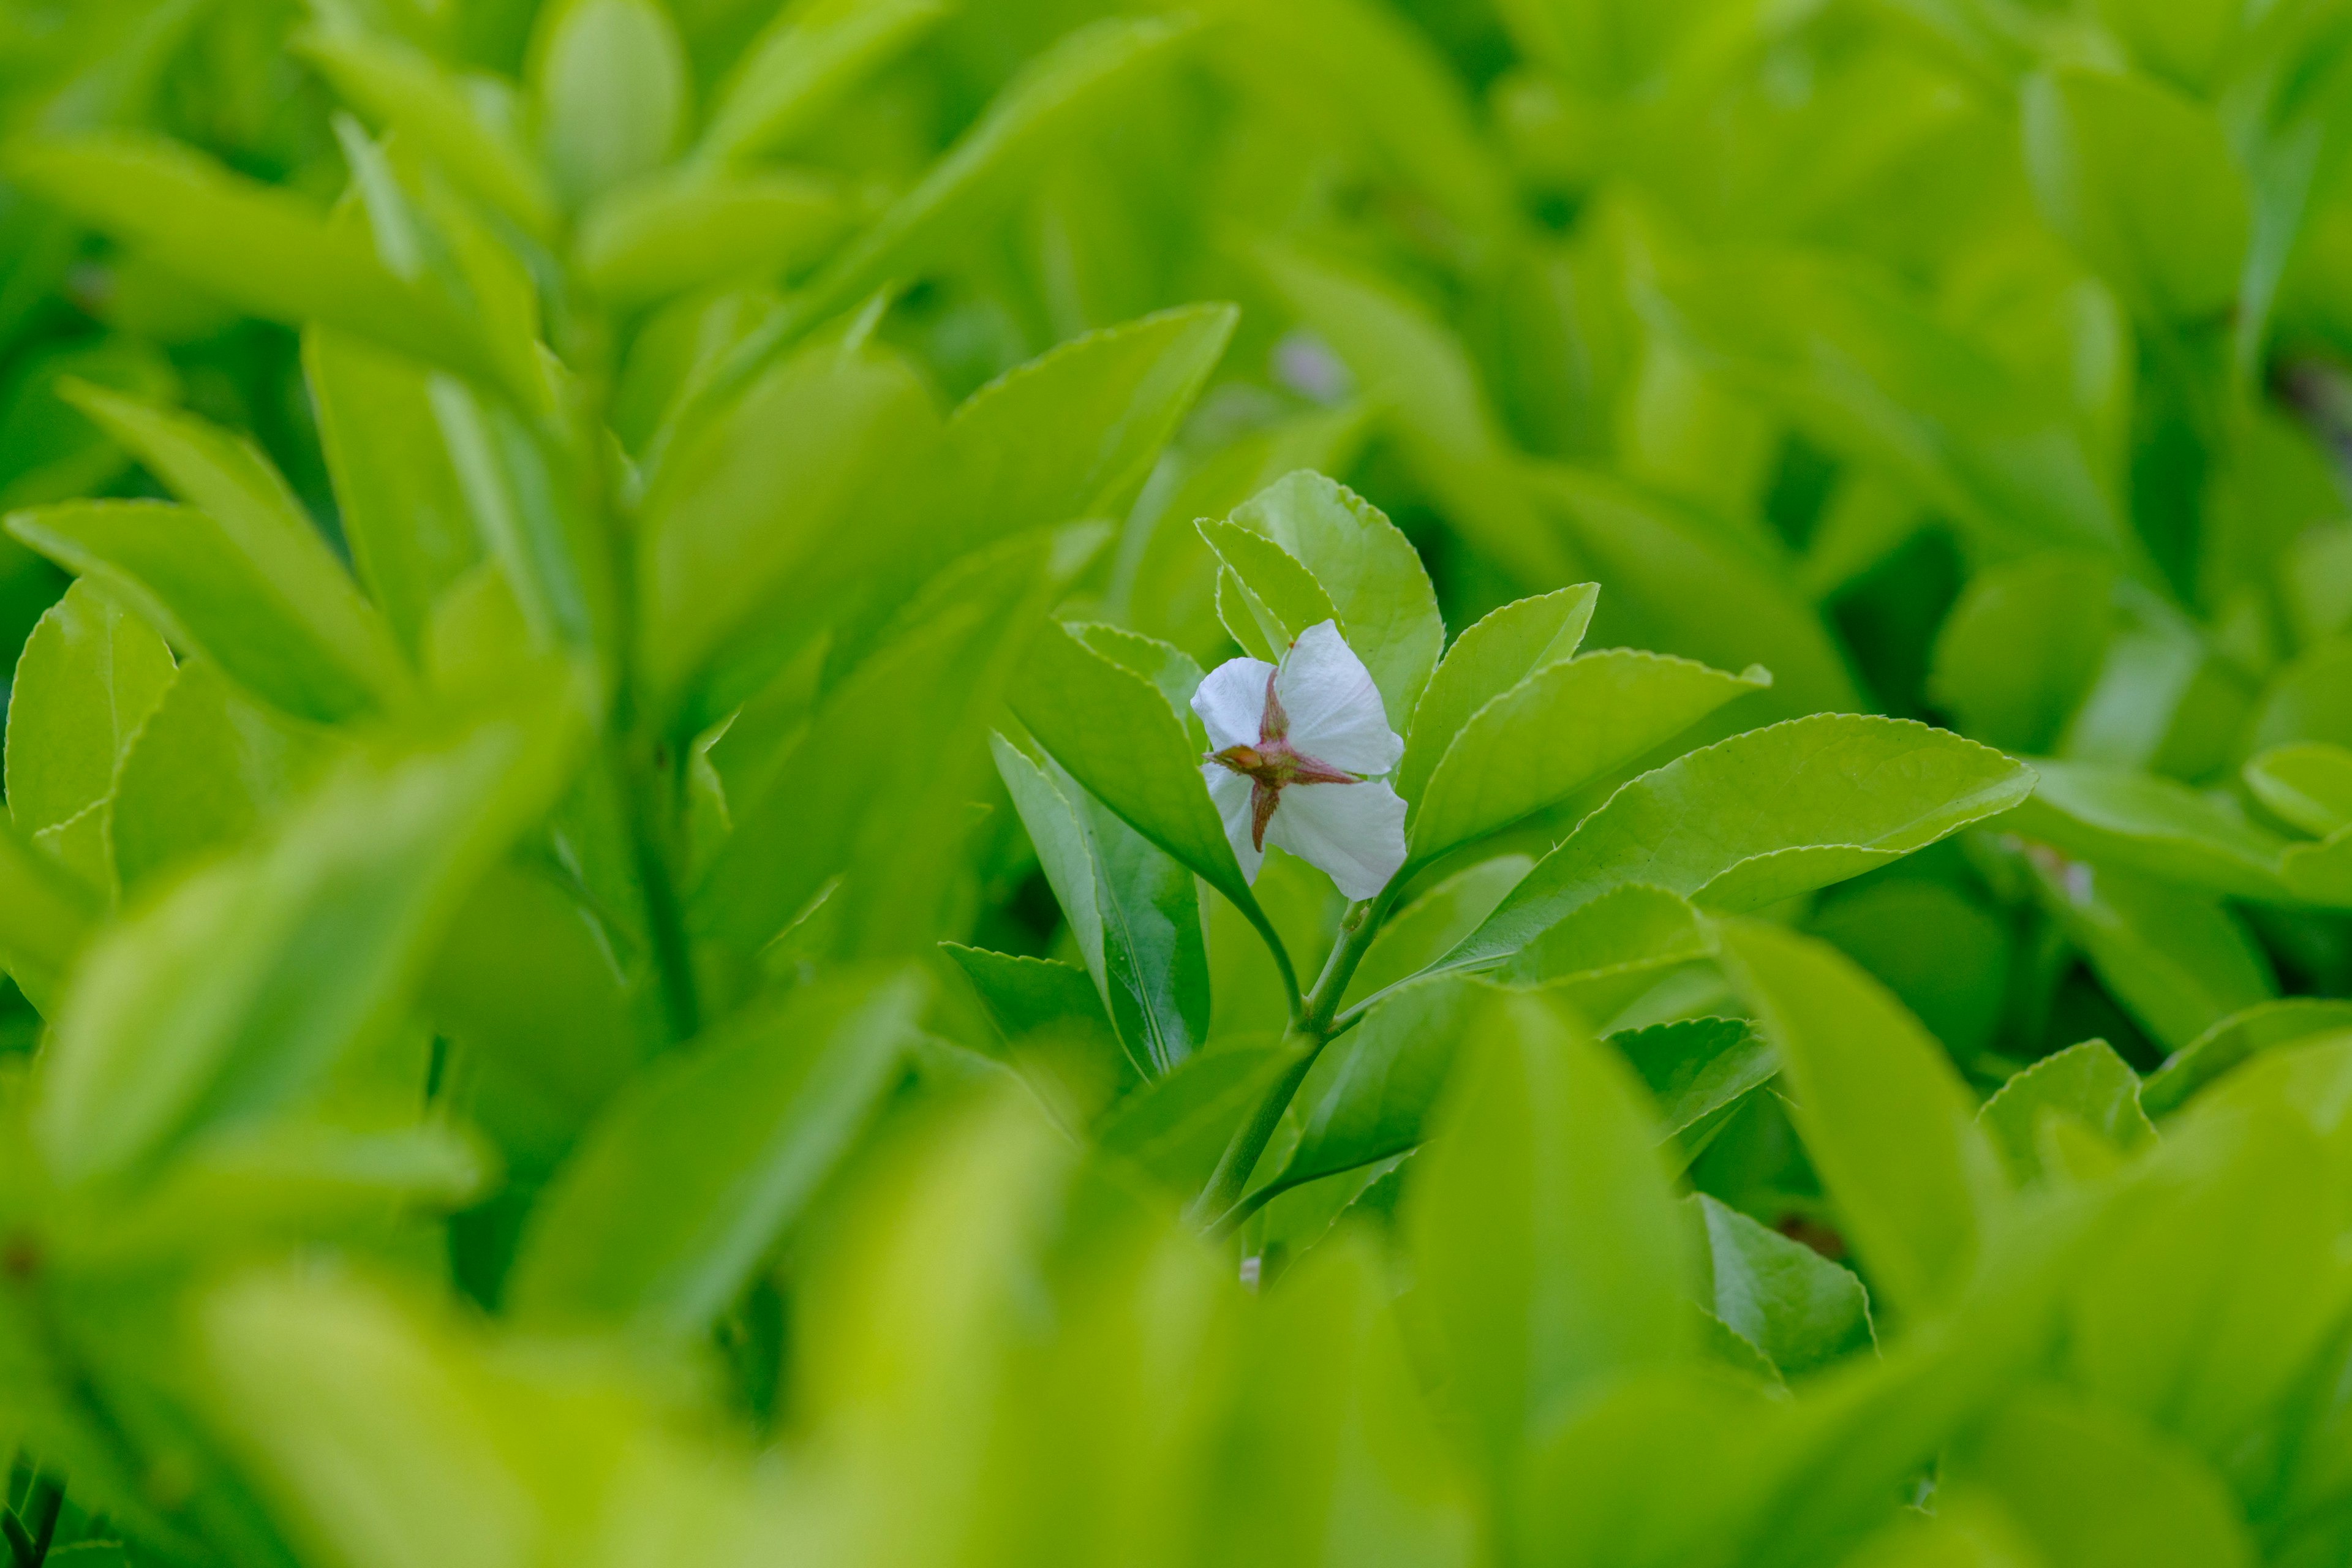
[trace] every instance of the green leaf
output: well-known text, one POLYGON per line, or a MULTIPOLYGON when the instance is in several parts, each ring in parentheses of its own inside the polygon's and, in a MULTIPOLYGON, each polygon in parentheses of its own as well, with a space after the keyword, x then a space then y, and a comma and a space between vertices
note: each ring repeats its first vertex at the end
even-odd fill
POLYGON ((344 333, 314 328, 303 335, 303 366, 340 510, 341 527, 361 582, 410 655, 416 653, 434 603, 479 556, 480 543, 431 400, 425 372, 344 333))
POLYGON ((5 783, 7 805, 17 832, 54 853, 96 888, 110 890, 115 878, 108 819, 121 764, 134 735, 163 698, 175 673, 170 650, 154 632, 87 582, 77 582, 36 626, 18 660, 6 710, 5 783))
MULTIPOLYGON (((137 456, 190 506, 202 511, 236 558, 224 566, 259 583, 278 616, 291 623, 341 681, 378 701, 403 689, 406 679, 398 650, 380 615, 364 598, 284 481, 256 446, 205 423, 88 386, 68 389, 67 395, 137 456)), ((170 584, 156 580, 146 584, 152 599, 171 600, 170 584)), ((112 513, 118 517, 166 515, 152 510, 112 513)), ((305 672, 288 672, 299 681, 305 672)))
POLYGON ((1639 881, 1661 886, 1718 910, 1753 909, 1884 865, 2017 805, 2032 784, 2028 769, 1987 748, 1917 723, 1867 716, 1820 715, 1750 731, 1685 756, 1625 784, 1537 866, 1474 934, 1446 957, 1449 966, 1495 963, 1573 910, 1614 887, 1639 881))
POLYGON ((1722 1322, 1760 1351, 1782 1374, 1794 1377, 1875 1347, 1866 1292, 1852 1272, 1701 1193, 1683 1200, 1700 1221, 1706 1238, 1701 1299, 1722 1322))
POLYGON ((1217 1552, 1233 1568, 1287 1568, 1305 1563, 1455 1564, 1465 1561, 1472 1527, 1465 1488, 1443 1446, 1392 1311, 1383 1258, 1375 1246, 1342 1236, 1313 1250, 1248 1319, 1238 1385, 1255 1391, 1240 1407, 1221 1482, 1205 1506, 1219 1521, 1217 1552))
POLYGON ((838 252, 780 316, 741 342, 683 398, 669 428, 691 430, 711 406, 722 405, 805 332, 894 279, 919 274, 937 263, 946 240, 960 238, 1015 196, 1025 193, 1038 160, 1061 148, 1188 42, 1197 26, 1189 19, 1107 17, 1075 31, 1027 63, 970 130, 856 239, 838 252))
POLYGON ((776 766, 767 790, 730 805, 735 827, 692 891, 688 915, 695 931, 750 953, 774 937, 834 877, 848 874, 837 899, 849 952, 874 956, 911 954, 936 941, 946 899, 961 871, 960 847, 972 822, 968 804, 985 777, 987 729, 1026 649, 1064 634, 1042 626, 1043 609, 1100 542, 1099 531, 1074 531, 1076 537, 1031 533, 951 569, 903 611, 898 631, 831 689, 776 766))
POLYGON ((2178 1051, 2140 1087, 2140 1100, 2148 1114, 2163 1115, 2179 1109, 2210 1084, 2256 1055, 2325 1035, 2352 1028, 2352 1001, 2308 997, 2286 997, 2261 1002, 2219 1021, 2178 1051))
POLYGON ((421 1010, 462 1055, 458 1103, 465 1113, 496 1137, 513 1181, 534 1184, 667 1034, 654 1009, 652 985, 623 970, 613 935, 556 874, 519 861, 493 868, 475 887, 441 934, 421 986, 421 1010))
POLYGON ((2273 996, 2277 989, 2266 958, 2231 911, 2213 897, 2116 868, 2064 859, 2044 849, 2029 856, 2041 901, 2085 955, 2111 992, 2153 1037, 2172 1049, 2184 1047, 2223 1018, 2273 996))
POLYGON ((1087 1128, 1103 1108, 1144 1082, 1106 1014, 1094 981, 1085 969, 1055 961, 1004 954, 943 942, 941 947, 972 984, 1003 1041, 1002 1056, 1028 1081, 1065 1126, 1076 1132, 1087 1128))
POLYGON ((2174 781, 2131 769, 2077 763, 2036 763, 2033 797, 2007 825, 2014 833, 2079 857, 2226 896, 2286 902, 2294 901, 2281 875, 2280 861, 2288 841, 2247 821, 2232 805, 2174 781))
POLYGON ((2216 1473, 2179 1444, 2110 1407, 2071 1392, 2029 1390, 2011 1401, 1957 1449, 1945 1472, 1956 1495, 1991 1495, 2050 1562, 2091 1568, 2248 1568, 2258 1560, 2239 1502, 2216 1473))
MULTIPOLYGON (((640 656, 652 690, 670 701, 713 662, 743 658, 735 646, 780 626, 807 636, 810 616, 848 589, 857 568, 877 561, 898 541, 887 524, 850 522, 904 464, 929 461, 938 422, 926 392, 903 360, 881 352, 819 342, 775 366, 724 416, 671 456, 646 502, 639 547, 640 656)), ((713 720, 772 673, 782 658, 761 659, 709 700, 713 720)))
POLYGON ((659 167, 678 149, 687 123, 691 87, 684 47, 667 8, 652 0, 561 0, 539 13, 527 69, 538 110, 543 152, 555 185, 574 207, 659 167))
POLYGON ((1515 602, 1496 610, 1468 628, 1447 648, 1411 717, 1405 753, 1394 780, 1396 789, 1410 801, 1420 800, 1424 784, 1465 723, 1489 702, 1549 666, 1573 658, 1591 621, 1599 593, 1598 584, 1584 584, 1515 602))
POLYGON ((96 925, 100 911, 89 888, 58 866, 54 858, 32 847, 11 825, 0 837, 0 962, 27 997, 46 1016, 54 1013, 60 984, 96 925))
POLYGON ((34 1110, 36 1133, 50 1169, 68 1185, 131 1177, 200 1129, 253 1119, 305 1091, 341 1057, 397 1029, 442 926, 476 879, 553 800, 577 722, 560 695, 541 694, 529 711, 493 714, 456 731, 346 763, 265 843, 190 877, 135 917, 111 927, 79 967, 45 1058, 34 1110))
POLYGON ((1447 978, 1399 988, 1374 1005, 1362 1021, 1324 1050, 1293 1101, 1305 1119, 1299 1141, 1277 1173, 1259 1190, 1277 1191, 1391 1157, 1418 1146, 1455 1058, 1457 1045, 1476 1010, 1492 997, 1484 987, 1460 979, 1447 978))
POLYGON ((2293 1079, 2257 1068, 2236 1083, 2250 1093, 2221 1091, 2168 1123, 2163 1140, 2126 1169, 2137 1176, 2131 1202, 2116 1205, 2099 1246, 2063 1279, 2066 1380, 2184 1438, 2217 1464, 2243 1464, 2243 1443, 2274 1402, 2309 1375, 2310 1358, 2340 1321, 2347 1300, 2336 1249, 2340 1223, 2336 1199, 2283 1203, 2280 1194, 2333 1194, 2330 1156, 2315 1135, 2305 1103, 2282 1103, 2277 1091, 2293 1079))
POLYGON ((1952 1304, 1973 1272, 1986 1230, 2006 1194, 1998 1157, 1974 1121, 1975 1105, 1939 1047, 1890 994, 1827 945, 1757 921, 1727 921, 1719 927, 1727 968, 1757 1013, 1790 1085, 1806 1148, 1878 1290, 1895 1309, 1913 1318, 1952 1304))
POLYGON ((1570 999, 1582 1013, 1605 1023, 1664 978, 1668 970, 1713 956, 1716 943, 1703 919, 1685 898, 1654 885, 1636 883, 1618 887, 1577 908, 1528 943, 1504 967, 1503 975, 1514 983, 1544 984, 1570 999))
POLYGON ((1233 521, 1202 519, 1194 527, 1223 565, 1219 579, 1219 611, 1234 637, 1252 656, 1276 663, 1293 642, 1309 627, 1339 617, 1329 597, 1312 573, 1279 542, 1233 521))
POLYGON ((1778 1075, 1780 1063, 1770 1045, 1748 1020, 1703 1016, 1611 1034, 1607 1042, 1623 1055, 1640 1075, 1659 1106, 1662 1141, 1680 1138, 1686 1147, 1707 1137, 1727 1110, 1778 1075))
POLYGON ((1937 635, 1928 688, 1937 703, 1952 713, 1961 731, 2008 751, 2046 752, 2057 742, 2072 713, 2091 689, 2108 644, 2110 626, 2105 613, 2114 577, 2112 563, 2098 556, 2051 552, 1990 566, 1975 575, 1937 635))
POLYGON ((316 322, 340 328, 385 349, 496 382, 499 374, 473 329, 454 310, 394 275, 379 261, 363 234, 331 225, 292 194, 240 177, 181 145, 150 135, 112 132, 17 142, 9 152, 6 169, 14 179, 68 213, 176 271, 212 293, 262 318, 298 327, 316 322))
POLYGON ((2189 323, 2218 315, 2234 300, 2247 253, 2250 219, 2247 188, 2212 110, 2146 79, 2121 73, 2063 68, 2032 78, 2022 94, 2025 164, 2044 216, 2139 315, 2157 323, 2189 323))
POLYGON ((1725 703, 1769 685, 1771 677, 1758 667, 1735 677, 1682 658, 1629 649, 1612 649, 1576 657, 1545 667, 1471 713, 1433 770, 1412 816, 1409 831, 1414 864, 1423 864, 1519 820, 1661 745, 1725 703))
POLYGON ((507 1290, 508 1310, 527 1321, 606 1322, 669 1341, 701 1333, 735 1300, 769 1249, 848 1150, 893 1079, 926 996, 918 978, 851 973, 797 989, 780 1002, 752 1007, 633 1085, 600 1120, 533 1211, 507 1290))
POLYGON ((1244 1121, 1296 1060, 1296 1047, 1253 1038, 1221 1041, 1217 1048, 1196 1053, 1166 1076, 1144 1085, 1114 1106, 1095 1131, 1097 1145, 1105 1155, 1139 1170, 1177 1198, 1192 1198, 1204 1187, 1244 1121))
POLYGON ((812 4, 781 7, 774 21, 746 50, 721 90, 696 153, 697 160, 728 161, 750 158, 782 144, 823 120, 860 82, 911 47, 955 8, 952 0, 818 0, 812 4))
POLYGON ((2266 809, 2302 831, 2325 838, 2352 826, 2352 750, 2323 742, 2308 742, 2271 748, 2245 763, 2242 772, 2248 786, 2266 809))
MULTIPOLYGON (((1287 475, 1234 510, 1230 523, 1271 542, 1307 570, 1330 609, 1343 637, 1363 661, 1379 689, 1392 728, 1402 729, 1413 714, 1444 647, 1444 630, 1428 577, 1412 544, 1383 513, 1344 487, 1318 474, 1302 471, 1287 475)), ((1293 638, 1315 622, 1292 626, 1293 638)))
POLYGON ((847 227, 851 214, 843 195, 831 182, 787 171, 716 174, 697 171, 655 176, 619 187, 593 203, 582 217, 576 247, 579 266, 593 288, 618 308, 651 304, 688 291, 726 284, 768 280, 802 268, 823 255, 847 227))
POLYGON ((559 215, 553 193, 536 162, 502 126, 481 113, 479 87, 455 75, 419 49, 352 27, 305 30, 292 40, 293 50, 321 72, 341 97, 379 124, 421 149, 446 176, 511 220, 537 240, 547 241, 556 231, 559 215))
POLYGON ((1686 1237, 1655 1147, 1653 1117, 1628 1068, 1536 999, 1522 997, 1496 1001, 1465 1041, 1471 1057, 1451 1096, 1438 1138, 1420 1160, 1411 1220, 1417 1289, 1437 1331, 1455 1400, 1489 1462, 1499 1467, 1566 1403, 1608 1378, 1675 1363, 1688 1343, 1686 1237))
POLYGON ((1518 583, 1537 587, 1580 576, 1573 552, 1525 494, 1517 458, 1460 342, 1419 305, 1377 277, 1266 240, 1255 247, 1252 258, 1294 311, 1345 360, 1369 395, 1384 405, 1392 433, 1456 531, 1518 583))
POLYGON ((1559 523, 1612 595, 1633 606, 1649 631, 1648 641, 1690 658, 1732 668, 1760 663, 1773 674, 1773 696, 1758 703, 1779 714, 1861 710, 1865 706, 1843 653, 1784 565, 1725 537, 1721 528, 1660 497, 1646 494, 1610 476, 1547 463, 1532 472, 1531 492, 1559 523))
POLYGON ((377 706, 386 689, 372 679, 383 670, 357 671, 342 662, 318 605, 297 599, 243 552, 230 531, 208 513, 154 501, 72 503, 11 514, 6 524, 15 536, 132 606, 185 651, 205 656, 247 690, 296 718, 328 721, 352 716, 377 706))
POLYGON ((2139 1078, 2103 1039, 2084 1041, 2036 1062, 2012 1076, 1979 1112, 1978 1121, 1990 1133, 2016 1181, 2021 1184, 2042 1172, 2042 1141, 2044 1123, 2053 1119, 2070 1120, 2093 1131, 2120 1152, 2128 1153, 2155 1140, 2155 1130, 2141 1107, 2139 1078))
POLYGON ((1377 995, 1430 965, 1475 929, 1534 864, 1531 856, 1506 855, 1475 864, 1444 879, 1390 917, 1381 927, 1356 970, 1344 1000, 1344 1010, 1377 995))
POLYGON ((271 821, 311 778, 332 749, 326 738, 243 696, 207 659, 184 660, 162 700, 133 738, 121 765, 110 820, 116 874, 126 892, 194 857, 236 845, 271 821))
POLYGON ((1010 694, 1014 711, 1045 748, 1087 792, 1246 912, 1256 909, 1201 777, 1197 749, 1163 697, 1148 680, 1096 652, 1069 632, 1055 627, 1037 637, 1010 694))

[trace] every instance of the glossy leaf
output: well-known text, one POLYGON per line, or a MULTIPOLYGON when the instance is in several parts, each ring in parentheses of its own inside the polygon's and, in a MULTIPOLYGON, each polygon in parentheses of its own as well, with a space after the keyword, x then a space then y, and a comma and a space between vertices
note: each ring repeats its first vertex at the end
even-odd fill
POLYGON ((666 1070, 645 1076, 603 1116, 534 1211, 508 1290, 509 1310, 539 1321, 629 1322, 663 1338, 692 1336, 730 1305, 760 1261, 862 1129, 894 1074, 924 999, 922 986, 910 977, 852 974, 794 992, 780 1004, 750 1009, 715 1038, 688 1047, 666 1070))
POLYGON ((1596 584, 1580 584, 1507 605, 1466 629, 1446 651, 1412 714, 1405 754, 1396 774, 1396 787, 1410 802, 1421 799, 1424 784, 1465 723, 1486 704, 1545 668, 1574 657, 1591 620, 1599 592, 1596 584))
POLYGON ((2023 766, 1977 744, 1919 725, 1877 718, 1827 715, 1774 725, 1691 753, 1626 784, 1538 865, 1478 930, 1446 956, 1449 965, 1489 964, 1507 957, 1578 906, 1628 882, 1651 882, 1718 909, 1750 909, 1858 874, 2017 805, 2032 784, 2023 766))
POLYGON ((2013 1076, 1980 1110, 1978 1120, 1992 1135, 2014 1177, 2021 1183, 2040 1172, 2042 1163, 2040 1148, 2046 1120, 2071 1119, 2123 1152, 2131 1152, 2157 1136, 2141 1106, 2139 1078, 2104 1040, 2089 1040, 2042 1059, 2013 1076))
POLYGON ((1656 748, 1728 701, 1769 685, 1770 677, 1758 668, 1735 677, 1681 658, 1615 648, 1549 664, 1471 713, 1433 770, 1412 812, 1409 827, 1413 861, 1426 862, 1509 825, 1656 748))
POLYGON ((1603 1379, 1671 1363, 1683 1352, 1689 1329, 1679 1305, 1689 1259, 1641 1093, 1624 1065, 1535 999, 1502 1000, 1485 1012, 1464 1046, 1470 1055, 1418 1180, 1412 1220, 1419 1292, 1441 1338, 1456 1402, 1490 1461, 1512 1454, 1539 1423, 1603 1379))
POLYGON ((1809 1152, 1877 1288, 1895 1310, 1916 1317, 1949 1304, 1967 1283, 2006 1191, 1995 1152, 1975 1123, 1973 1102, 1936 1044, 1890 995, 1827 946, 1757 922, 1738 921, 1721 928, 1726 960, 1780 1057, 1809 1152))
POLYGON ((1706 1238, 1706 1278, 1700 1297, 1720 1321, 1759 1350, 1785 1376, 1798 1376, 1842 1358, 1875 1348, 1866 1292, 1852 1272, 1701 1193, 1684 1200, 1700 1220, 1706 1238))

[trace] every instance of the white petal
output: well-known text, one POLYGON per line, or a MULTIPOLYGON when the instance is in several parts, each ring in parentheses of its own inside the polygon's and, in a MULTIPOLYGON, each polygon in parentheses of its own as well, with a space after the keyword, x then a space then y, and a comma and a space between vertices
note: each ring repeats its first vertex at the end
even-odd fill
POLYGON ((1202 775, 1246 881, 1254 883, 1262 863, 1264 854, 1253 842, 1252 780, 1216 763, 1202 763, 1202 775))
POLYGON ((1260 660, 1244 658, 1229 660, 1206 676, 1191 700, 1192 709, 1201 717, 1208 735, 1210 751, 1222 751, 1235 745, 1256 745, 1261 738, 1260 730, 1268 679, 1276 667, 1260 660))
POLYGON ((1288 742, 1295 750, 1349 772, 1378 775, 1389 772, 1402 757, 1404 743, 1390 726, 1379 693, 1366 668, 1344 641, 1334 623, 1326 620, 1302 633, 1283 659, 1274 687, 1289 721, 1288 742))
POLYGON ((1348 784, 1295 784, 1283 788, 1267 830, 1266 840, 1323 869, 1349 900, 1368 899, 1379 892, 1402 867, 1407 854, 1403 830, 1407 805, 1384 780, 1348 784))

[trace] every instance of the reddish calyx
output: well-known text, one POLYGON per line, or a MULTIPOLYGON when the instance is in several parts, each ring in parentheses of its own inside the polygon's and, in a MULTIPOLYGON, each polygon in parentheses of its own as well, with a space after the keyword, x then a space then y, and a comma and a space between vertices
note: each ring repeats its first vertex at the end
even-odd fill
POLYGON ((1205 754, 1204 758, 1252 780, 1253 845, 1263 851, 1265 833, 1276 809, 1281 789, 1291 784, 1349 784, 1360 782, 1356 776, 1292 748, 1286 741, 1287 717, 1274 691, 1274 679, 1270 674, 1257 745, 1240 744, 1205 754))

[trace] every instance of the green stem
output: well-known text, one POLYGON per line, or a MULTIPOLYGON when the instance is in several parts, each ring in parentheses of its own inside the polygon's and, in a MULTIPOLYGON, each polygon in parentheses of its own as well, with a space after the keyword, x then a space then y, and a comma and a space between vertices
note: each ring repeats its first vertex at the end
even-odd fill
POLYGON ((645 911, 666 1022, 674 1042, 692 1037, 700 1028, 699 999, 683 909, 673 874, 668 836, 664 826, 672 792, 662 787, 665 774, 658 744, 631 748, 644 754, 619 758, 633 856, 644 895, 645 911))
POLYGON ((1339 935, 1312 991, 1302 1000, 1294 1000, 1292 1034, 1296 1054, 1259 1101, 1228 1145, 1190 1214, 1197 1225, 1218 1227, 1240 1207, 1249 1181, 1288 1107, 1334 1033, 1333 1018, 1343 994, 1391 908, 1398 883, 1394 882, 1372 900, 1353 905, 1343 917, 1339 935))

